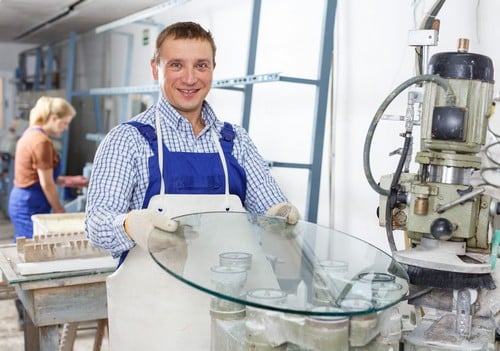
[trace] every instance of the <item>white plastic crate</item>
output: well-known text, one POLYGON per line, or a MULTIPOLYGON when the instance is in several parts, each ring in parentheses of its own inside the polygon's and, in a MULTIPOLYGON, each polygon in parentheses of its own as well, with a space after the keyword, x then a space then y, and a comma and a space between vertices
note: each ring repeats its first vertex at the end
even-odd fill
POLYGON ((33 235, 67 233, 84 232, 84 220, 85 212, 77 212, 78 213, 44 214, 32 215, 33 227, 33 235))

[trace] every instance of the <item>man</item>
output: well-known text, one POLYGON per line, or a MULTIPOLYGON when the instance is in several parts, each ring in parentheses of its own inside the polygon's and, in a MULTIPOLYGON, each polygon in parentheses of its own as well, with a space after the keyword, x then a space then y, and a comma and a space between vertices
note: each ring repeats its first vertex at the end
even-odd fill
POLYGON ((159 170, 157 151, 141 132, 155 136, 155 126, 158 121, 166 149, 164 153, 164 177, 166 181, 166 194, 223 194, 225 190, 223 167, 211 131, 215 130, 219 138, 234 138, 226 144, 231 150, 224 152, 228 168, 230 193, 237 195, 248 212, 264 213, 272 208, 270 214, 285 213, 293 223, 298 219, 298 211, 287 200, 271 175, 268 166, 243 128, 225 124, 218 120, 214 112, 205 99, 211 88, 214 68, 216 48, 211 34, 195 23, 183 22, 166 27, 159 35, 156 42, 156 51, 151 62, 153 77, 158 80, 161 93, 158 103, 132 119, 132 123, 121 124, 110 131, 97 150, 88 191, 86 227, 90 239, 94 244, 109 250, 115 258, 135 246, 134 242, 144 242, 143 224, 139 225, 141 233, 134 233, 136 221, 142 222, 140 217, 148 217, 147 211, 136 213, 131 210, 146 208, 152 196, 160 193, 160 185, 159 170), (150 130, 144 131, 144 125, 151 126, 150 130))
MULTIPOLYGON (((131 120, 112 129, 100 144, 95 157, 88 193, 85 224, 89 239, 96 245, 107 249, 114 256, 123 258, 131 251, 113 278, 114 284, 108 283, 108 308, 114 314, 122 300, 115 295, 122 295, 132 275, 145 279, 144 273, 157 269, 147 255, 147 239, 154 227, 169 231, 175 230, 177 224, 169 218, 183 214, 219 210, 242 210, 286 217, 289 223, 294 224, 299 218, 298 210, 289 203, 271 175, 268 166, 243 128, 220 121, 205 99, 211 88, 215 63, 216 48, 212 35, 195 22, 180 22, 167 27, 159 34, 151 64, 153 77, 158 81, 161 94, 158 103, 131 120), (120 272, 137 269, 126 278, 120 272), (132 266, 132 260, 143 266, 139 269, 132 266), (131 250, 136 245, 146 250, 131 250), (115 294, 112 287, 121 285, 115 294)), ((114 330, 121 333, 119 349, 132 348, 134 326, 118 326, 110 320, 110 336, 114 330)), ((149 284, 161 284, 156 277, 133 285, 147 292, 165 290, 171 300, 173 295, 170 283, 160 288, 149 289, 149 284)), ((124 304, 138 303, 141 294, 123 298, 124 304)), ((139 308, 144 311, 152 307, 146 297, 139 308)), ((128 314, 116 319, 124 320, 134 319, 134 314, 128 314)), ((162 348, 152 341, 148 349, 162 348)), ((141 339, 154 339, 154 334, 145 338, 143 333, 141 339)), ((158 272, 163 278, 166 272, 158 272)), ((156 314, 161 307, 155 306, 156 314)))

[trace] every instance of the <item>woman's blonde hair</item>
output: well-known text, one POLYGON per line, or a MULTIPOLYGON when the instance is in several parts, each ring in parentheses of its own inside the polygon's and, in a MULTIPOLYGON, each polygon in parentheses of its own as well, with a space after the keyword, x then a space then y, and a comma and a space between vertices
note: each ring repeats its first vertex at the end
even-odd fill
POLYGON ((50 116, 55 114, 58 118, 62 119, 68 117, 72 117, 76 115, 76 112, 74 108, 68 101, 63 98, 58 97, 42 96, 37 101, 35 105, 30 112, 29 121, 31 126, 36 125, 43 125, 47 123, 50 116))

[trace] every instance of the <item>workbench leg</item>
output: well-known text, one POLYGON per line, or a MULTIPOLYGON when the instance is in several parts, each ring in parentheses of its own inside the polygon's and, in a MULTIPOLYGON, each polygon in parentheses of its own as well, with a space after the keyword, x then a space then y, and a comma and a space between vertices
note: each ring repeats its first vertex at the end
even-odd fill
POLYGON ((51 351, 58 350, 60 338, 59 327, 57 325, 53 326, 39 327, 40 341, 40 351, 51 351))
POLYGON ((39 334, 39 328, 34 325, 29 315, 23 307, 24 323, 24 339, 25 351, 40 351, 39 334))
POLYGON ((59 346, 58 351, 72 351, 74 346, 74 344, 76 337, 78 325, 78 323, 65 323, 63 327, 62 333, 60 338, 60 342, 59 346))
POLYGON ((98 320, 97 328, 95 336, 94 343, 93 351, 101 351, 102 343, 108 324, 108 319, 102 319, 98 320))

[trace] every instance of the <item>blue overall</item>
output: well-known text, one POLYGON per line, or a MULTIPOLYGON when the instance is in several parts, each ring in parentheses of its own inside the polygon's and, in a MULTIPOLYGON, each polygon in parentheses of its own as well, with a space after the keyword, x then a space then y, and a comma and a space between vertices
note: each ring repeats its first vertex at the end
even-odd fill
MULTIPOLYGON (((165 193, 170 194, 225 194, 225 175, 223 170, 222 161, 218 153, 170 152, 163 143, 163 169, 165 189, 165 193)), ((245 200, 246 186, 246 174, 232 154, 234 135, 234 129, 230 123, 225 122, 221 132, 222 137, 220 142, 227 164, 229 187, 229 193, 239 196, 243 205, 245 200)), ((142 206, 142 208, 147 208, 151 197, 160 193, 161 178, 160 174, 156 131, 152 126, 134 121, 125 122, 135 127, 148 142, 154 154, 148 159, 149 177, 149 183, 142 206)), ((124 252, 120 258, 120 265, 128 252, 124 252)))
MULTIPOLYGON (((51 206, 43 192, 40 182, 37 182, 27 188, 21 188, 14 185, 11 190, 8 207, 9 216, 14 228, 14 243, 18 237, 23 236, 27 238, 32 238, 33 234, 33 224, 31 219, 31 215, 51 213, 51 206)), ((54 177, 55 181, 61 172, 61 163, 59 162, 53 173, 54 177)), ((40 128, 29 128, 25 133, 43 129, 40 128)))

